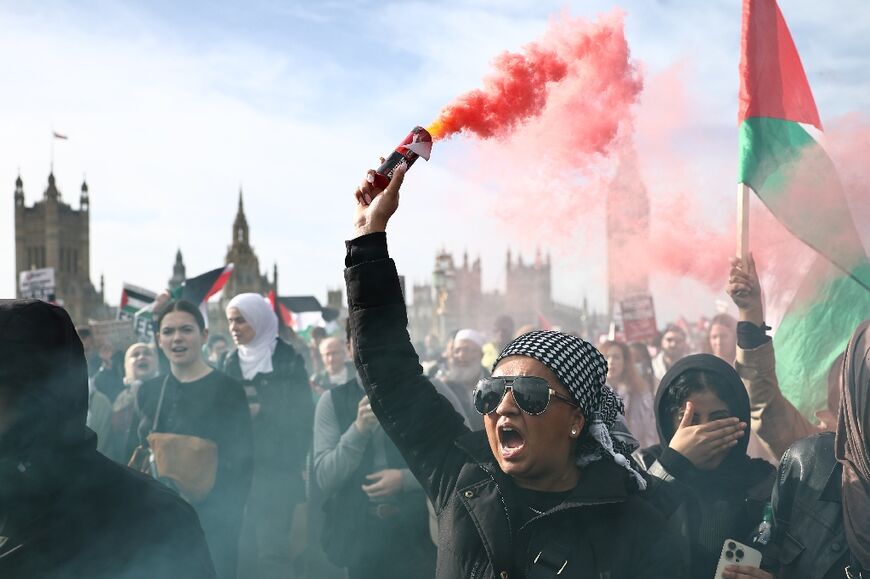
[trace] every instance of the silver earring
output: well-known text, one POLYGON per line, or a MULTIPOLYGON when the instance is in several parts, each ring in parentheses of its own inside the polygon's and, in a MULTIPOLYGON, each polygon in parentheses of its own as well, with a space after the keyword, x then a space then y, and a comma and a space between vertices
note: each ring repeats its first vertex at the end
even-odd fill
POLYGON ((577 436, 577 430, 576 428, 571 430, 571 435, 575 437, 577 436))

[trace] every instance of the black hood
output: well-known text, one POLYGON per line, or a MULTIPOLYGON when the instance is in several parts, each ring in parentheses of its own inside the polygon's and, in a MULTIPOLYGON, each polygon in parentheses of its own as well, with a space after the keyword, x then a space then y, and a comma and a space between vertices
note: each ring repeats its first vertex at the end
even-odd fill
POLYGON ((82 344, 67 312, 60 307, 36 300, 0 300, 0 385, 11 387, 15 399, 14 408, 16 419, 11 429, 0 437, 0 458, 10 459, 11 455, 30 455, 32 451, 65 450, 93 442, 94 435, 86 426, 89 397, 87 367, 82 344))
MULTIPOLYGON (((734 368, 721 359, 711 354, 695 354, 683 358, 676 362, 667 372, 661 380, 657 393, 655 403, 657 426, 662 446, 667 447, 675 432, 672 417, 668 415, 665 409, 672 395, 671 388, 674 382, 687 371, 700 370, 716 374, 722 379, 722 383, 728 388, 729 395, 727 400, 723 400, 728 406, 733 416, 738 418, 743 422, 750 425, 750 404, 748 394, 742 381, 734 368)), ((749 436, 744 436, 732 450, 730 455, 745 455, 748 446, 749 436)))

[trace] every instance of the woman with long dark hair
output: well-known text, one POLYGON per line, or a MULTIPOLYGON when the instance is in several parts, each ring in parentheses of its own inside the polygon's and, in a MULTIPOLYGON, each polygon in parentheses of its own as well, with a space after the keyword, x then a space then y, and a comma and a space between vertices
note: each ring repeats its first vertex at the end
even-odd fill
POLYGON ((194 304, 183 300, 169 303, 158 317, 158 343, 169 362, 170 372, 142 384, 136 399, 143 416, 139 431, 141 439, 150 445, 157 461, 159 478, 179 491, 192 505, 199 516, 218 576, 222 578, 235 578, 238 547, 243 512, 251 485, 252 469, 252 439, 251 420, 244 390, 241 384, 209 366, 201 354, 208 335, 202 313, 194 304))
POLYGON ((622 399, 625 406, 625 419, 632 434, 643 448, 657 443, 658 438, 656 428, 656 422, 653 410, 653 395, 640 375, 633 361, 632 352, 628 345, 619 341, 607 341, 601 345, 599 349, 608 362, 607 382, 622 399))

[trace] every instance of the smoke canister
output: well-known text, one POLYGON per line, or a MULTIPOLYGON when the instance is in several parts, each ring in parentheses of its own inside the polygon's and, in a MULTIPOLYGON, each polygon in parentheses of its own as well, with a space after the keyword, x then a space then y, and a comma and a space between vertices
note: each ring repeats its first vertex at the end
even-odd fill
POLYGON ((410 167, 420 156, 428 161, 430 157, 432 146, 432 136, 424 127, 416 126, 396 148, 376 171, 374 185, 380 189, 386 188, 392 177, 394 169, 403 161, 410 167))

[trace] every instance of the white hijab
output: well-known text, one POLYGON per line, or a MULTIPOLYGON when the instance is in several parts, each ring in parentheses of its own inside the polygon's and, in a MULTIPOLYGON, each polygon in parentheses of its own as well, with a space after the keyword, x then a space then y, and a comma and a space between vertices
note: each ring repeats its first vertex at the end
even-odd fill
POLYGON ((251 293, 245 293, 234 296, 227 306, 227 311, 231 308, 236 308, 256 332, 250 343, 238 346, 239 360, 243 377, 248 381, 259 373, 268 373, 273 371, 272 358, 277 344, 278 332, 278 322, 277 317, 268 301, 259 294, 251 293))

